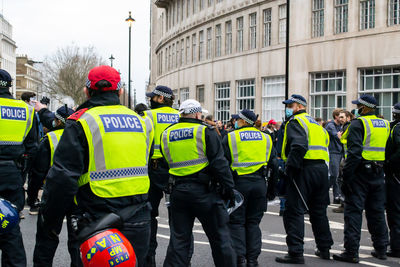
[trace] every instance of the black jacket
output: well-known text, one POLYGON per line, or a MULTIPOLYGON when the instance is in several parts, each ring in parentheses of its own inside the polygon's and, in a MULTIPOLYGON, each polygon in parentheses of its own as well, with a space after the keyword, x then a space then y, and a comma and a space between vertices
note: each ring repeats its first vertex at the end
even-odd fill
POLYGON ((55 118, 55 114, 47 109, 48 108, 42 108, 38 113, 40 120, 43 126, 50 130, 54 130, 53 129, 52 123, 55 118))
POLYGON ((394 172, 399 173, 400 169, 400 125, 397 125, 400 121, 395 121, 391 123, 391 130, 393 130, 387 142, 385 153, 386 165, 390 170, 394 172))
MULTIPOLYGON (((23 154, 27 154, 31 161, 35 155, 37 151, 37 134, 35 130, 37 126, 36 125, 36 120, 33 120, 33 123, 31 129, 27 135, 22 145, 14 146, 0 145, 0 160, 19 160, 23 154)), ((14 99, 8 90, 9 89, 0 89, 0 98, 14 99)))
MULTIPOLYGON (((229 164, 225 157, 220 138, 215 129, 209 125, 200 120, 189 118, 181 118, 179 119, 179 123, 194 123, 206 125, 205 134, 206 150, 206 154, 209 164, 204 170, 200 171, 200 173, 204 173, 213 178, 221 184, 223 188, 228 189, 232 189, 234 186, 233 178, 230 169, 229 164)), ((189 178, 194 175, 190 175, 189 178)))
POLYGON ((308 140, 307 135, 303 127, 299 124, 297 120, 293 119, 295 115, 301 114, 307 112, 304 110, 300 110, 288 119, 290 120, 285 123, 287 137, 286 138, 287 142, 285 150, 285 153, 287 157, 286 166, 288 168, 300 169, 303 164, 304 157, 308 150, 308 140))
MULTIPOLYGON (((349 181, 353 175, 357 170, 360 164, 364 161, 362 157, 363 145, 364 131, 364 127, 362 121, 358 119, 354 119, 356 120, 352 120, 348 130, 349 131, 347 139, 347 156, 343 170, 343 179, 349 181)), ((361 115, 364 116, 374 115, 374 113, 369 113, 361 115)))
MULTIPOLYGON (((45 188, 42 203, 43 201, 42 213, 47 227, 59 233, 64 216, 69 209, 76 194, 78 208, 83 212, 88 212, 95 220, 111 212, 115 212, 127 206, 147 201, 147 194, 126 197, 112 198, 102 198, 95 195, 91 190, 89 184, 79 187, 77 183, 80 176, 88 171, 89 153, 87 140, 83 129, 80 123, 74 120, 67 120, 64 132, 54 156, 53 165, 46 178, 45 188)), ((94 96, 81 105, 77 110, 99 106, 117 105, 120 104, 118 96, 112 92, 109 92, 94 96)), ((153 146, 150 153, 150 159, 153 152, 153 146)))

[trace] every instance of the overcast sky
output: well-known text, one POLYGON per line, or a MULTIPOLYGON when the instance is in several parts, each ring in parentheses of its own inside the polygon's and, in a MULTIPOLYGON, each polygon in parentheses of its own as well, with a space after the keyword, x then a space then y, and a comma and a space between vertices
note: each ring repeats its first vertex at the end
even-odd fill
POLYGON ((13 38, 18 46, 16 54, 26 54, 34 60, 39 61, 43 60, 45 56, 54 53, 57 48, 73 44, 80 46, 94 46, 99 54, 109 63, 108 59, 112 53, 115 59, 113 66, 122 73, 122 78, 126 83, 128 79, 128 24, 124 21, 128 16, 128 12, 132 10, 132 16, 136 21, 132 26, 132 87, 137 89, 138 102, 144 101, 145 84, 149 75, 149 45, 150 23, 150 1, 146 0, 16 0, 1 0, 2 4, 3 16, 13 25, 13 38))

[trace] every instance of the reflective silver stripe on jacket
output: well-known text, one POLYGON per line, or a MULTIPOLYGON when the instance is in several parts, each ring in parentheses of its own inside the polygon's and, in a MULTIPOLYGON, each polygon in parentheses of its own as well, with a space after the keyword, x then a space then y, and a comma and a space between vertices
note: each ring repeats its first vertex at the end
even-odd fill
POLYGON ((150 120, 146 119, 145 118, 146 132, 146 163, 148 164, 150 148, 151 144, 150 143, 150 134, 153 128, 153 125, 150 120))
POLYGON ((55 152, 57 146, 58 146, 59 141, 55 133, 51 132, 48 133, 51 139, 54 149, 55 152))
POLYGON ((264 133, 267 143, 266 152, 266 162, 267 164, 269 160, 269 156, 270 152, 269 154, 272 145, 272 141, 271 143, 272 138, 271 138, 266 134, 264 133))
POLYGON ((239 162, 238 155, 238 151, 236 138, 235 131, 233 131, 229 133, 229 135, 231 140, 231 144, 233 160, 233 164, 235 164, 239 162))
POLYGON ((23 138, 23 140, 25 139, 28 133, 28 130, 31 124, 32 120, 32 114, 34 111, 34 110, 32 106, 28 105, 29 115, 26 126, 23 138))
MULTIPOLYGON (((366 131, 366 134, 365 143, 363 147, 363 150, 367 151, 380 152, 385 152, 385 147, 371 147, 371 133, 372 135, 371 129, 367 118, 359 117, 364 123, 366 131)), ((386 121, 384 121, 386 126, 387 128, 388 126, 386 122, 386 121)))
POLYGON ((119 169, 106 170, 100 171, 90 172, 90 178, 92 181, 96 181, 113 179, 131 177, 137 177, 144 176, 148 175, 148 168, 147 166, 145 167, 121 168, 119 169))
POLYGON ((232 162, 232 167, 237 167, 235 168, 244 167, 249 167, 261 164, 265 164, 267 162, 244 162, 240 163, 234 162, 233 164, 232 162))
MULTIPOLYGON (((321 146, 308 145, 308 150, 320 150, 328 152, 328 147, 321 146)), ((307 125, 302 118, 296 118, 298 119, 305 130, 308 142, 309 142, 309 130, 307 125)), ((329 142, 328 144, 329 141, 326 137, 325 140, 327 146, 328 146, 329 142)), ((326 130, 323 128, 322 128, 324 131, 326 134, 326 130)))
POLYGON ((150 109, 149 111, 147 111, 145 112, 147 116, 151 121, 154 126, 154 121, 153 114, 150 109))
POLYGON ((163 132, 162 139, 163 144, 164 148, 165 157, 166 157, 169 164, 170 168, 174 168, 187 167, 196 165, 208 162, 208 160, 204 152, 203 147, 202 133, 203 129, 207 126, 200 125, 197 129, 196 134, 196 146, 198 157, 197 159, 179 162, 174 162, 171 156, 170 150, 168 146, 168 138, 169 140, 168 132, 167 130, 163 132))

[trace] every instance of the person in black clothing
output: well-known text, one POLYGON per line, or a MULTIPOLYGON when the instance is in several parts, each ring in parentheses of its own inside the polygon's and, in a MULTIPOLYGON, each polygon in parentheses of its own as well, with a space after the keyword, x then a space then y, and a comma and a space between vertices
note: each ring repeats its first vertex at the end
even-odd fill
POLYGON ((222 122, 223 121, 217 121, 217 125, 216 125, 219 131, 221 138, 222 141, 223 139, 227 134, 227 131, 226 131, 222 122))
POLYGON ((391 124, 391 133, 387 143, 385 154, 386 152, 385 169, 386 191, 387 195, 386 206, 387 220, 390 231, 390 250, 387 254, 387 256, 400 258, 400 182, 400 103, 397 103, 392 110, 394 120, 391 124))
POLYGON ((386 252, 388 241, 388 235, 384 212, 385 198, 385 190, 383 166, 383 162, 385 158, 385 146, 389 132, 389 127, 388 122, 377 118, 374 114, 378 103, 374 97, 369 95, 363 95, 357 100, 351 102, 357 105, 359 118, 351 122, 347 139, 347 156, 343 172, 341 189, 345 197, 344 214, 344 253, 332 256, 335 260, 353 263, 358 263, 359 259, 358 254, 360 242, 363 211, 365 208, 365 214, 367 221, 373 244, 375 250, 370 253, 375 257, 381 259, 386 259, 386 252))
POLYGON ((225 156, 230 164, 233 174, 236 189, 244 196, 244 203, 230 215, 230 221, 229 225, 234 248, 237 254, 237 261, 238 267, 254 267, 258 266, 258 258, 261 253, 262 241, 262 235, 259 225, 267 208, 267 201, 275 199, 275 187, 278 164, 276 158, 276 152, 272 140, 269 135, 264 134, 265 140, 257 134, 262 132, 255 130, 254 124, 257 120, 257 116, 251 110, 242 110, 240 114, 241 118, 237 121, 240 128, 226 136, 222 142, 225 156), (238 135, 247 133, 252 133, 254 137, 244 138, 236 141, 238 135), (254 153, 254 146, 260 147, 260 153, 254 153), (271 174, 268 180, 268 186, 266 179, 270 169, 271 174), (231 150, 233 155, 237 154, 236 162, 231 155, 231 150), (262 147, 265 147, 266 151, 262 152, 262 147), (239 160, 247 160, 247 162, 242 162, 239 160), (236 143, 241 141, 243 145, 236 143), (265 156, 267 153, 268 161, 265 156), (240 133, 235 132, 240 130, 240 133))
MULTIPOLYGON (((169 139, 167 134, 168 128, 164 132, 163 139, 161 143, 163 155, 169 163, 171 179, 175 181, 169 181, 172 187, 170 207, 171 225, 171 237, 163 267, 184 267, 189 265, 191 240, 192 240, 192 229, 195 218, 199 219, 209 239, 211 247, 214 263, 218 267, 224 266, 229 267, 236 267, 236 256, 231 244, 231 240, 228 225, 228 215, 225 205, 220 196, 216 191, 215 185, 216 181, 222 188, 222 198, 226 200, 230 199, 234 204, 233 179, 229 167, 228 162, 225 157, 219 136, 215 130, 201 121, 201 104, 194 100, 187 100, 181 104, 180 111, 183 114, 178 123, 169 127, 175 127, 186 122, 195 125, 199 124, 205 127, 203 140, 205 140, 205 154, 208 164, 204 169, 185 176, 178 176, 171 174, 173 171, 168 157, 171 157, 173 163, 176 157, 180 152, 172 149, 165 143, 169 139), (164 153, 167 148, 169 150, 169 154, 164 153)), ((197 140, 191 140, 192 143, 197 140)))
POLYGON ((286 167, 285 172, 287 176, 286 197, 285 210, 283 216, 284 227, 287 234, 286 242, 288 247, 288 254, 283 257, 277 257, 275 260, 280 263, 303 264, 304 260, 303 254, 304 250, 303 246, 304 230, 304 214, 309 207, 310 219, 317 247, 316 255, 323 259, 329 259, 331 255, 329 251, 333 243, 326 211, 329 201, 329 192, 328 169, 325 162, 329 156, 325 151, 329 150, 321 145, 326 143, 328 138, 325 132, 312 117, 307 114, 305 108, 307 104, 305 98, 299 95, 292 95, 290 99, 284 101, 283 104, 289 105, 285 111, 287 119, 285 126, 285 135, 281 154, 283 159, 286 160, 286 167), (313 140, 308 138, 315 130, 318 135, 322 135, 320 140, 313 140), (318 150, 319 154, 311 154, 306 158, 307 152, 317 150, 310 147, 315 146, 318 150), (300 122, 306 125, 302 126, 300 122))
MULTIPOLYGON (((148 194, 129 195, 124 197, 100 197, 92 191, 90 182, 78 187, 78 181, 81 176, 88 172, 90 158, 88 141, 82 125, 78 120, 90 109, 105 106, 120 106, 119 96, 123 93, 119 83, 120 79, 119 73, 114 69, 108 66, 101 66, 93 69, 89 73, 88 82, 84 90, 89 99, 78 107, 76 112, 67 120, 65 129, 54 156, 54 163, 47 176, 42 199, 42 205, 40 209, 45 233, 51 238, 57 239, 62 226, 64 217, 70 209, 75 197, 81 217, 91 221, 97 221, 101 218, 111 213, 116 213, 129 206, 138 206, 142 207, 132 217, 124 220, 122 226, 118 228, 131 243, 137 258, 138 267, 144 266, 145 258, 149 247, 150 229, 150 207, 144 204, 148 202, 148 194)), ((149 153, 149 159, 153 152, 153 147, 149 153)))
MULTIPOLYGON (((24 114, 30 123, 25 130, 26 136, 24 132, 12 133, 21 136, 25 136, 21 143, 13 142, 9 142, 10 140, 3 139, 9 131, 14 131, 16 130, 2 124, 14 120, 12 116, 8 119, 4 119, 4 115, 1 115, 0 124, 0 197, 7 200, 16 205, 19 211, 23 210, 25 201, 22 172, 27 172, 21 168, 29 168, 32 160, 37 150, 37 143, 36 120, 31 121, 28 116, 34 112, 32 107, 28 107, 29 113, 24 114)), ((1 266, 5 267, 12 266, 26 266, 26 257, 21 233, 19 224, 8 233, 4 234, 0 234, 0 249, 2 252, 1 266)), ((23 102, 14 99, 9 89, 12 85, 12 79, 7 71, 0 69, 0 101, 1 109, 7 109, 10 101, 19 104, 23 104, 23 102)), ((14 109, 13 105, 10 110, 14 109)))
POLYGON ((40 121, 44 127, 48 129, 49 131, 54 130, 53 123, 53 122, 55 118, 55 113, 51 112, 47 107, 46 105, 38 101, 35 101, 34 104, 35 111, 36 111, 40 120, 40 121))

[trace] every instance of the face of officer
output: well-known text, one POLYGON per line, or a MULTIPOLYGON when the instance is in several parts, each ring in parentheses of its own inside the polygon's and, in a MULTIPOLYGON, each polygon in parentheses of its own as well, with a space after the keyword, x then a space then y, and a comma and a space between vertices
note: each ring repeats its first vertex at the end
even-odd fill
POLYGON ((363 105, 357 105, 358 113, 358 114, 362 115, 372 112, 374 109, 368 107, 363 105))
POLYGON ((294 114, 301 110, 305 109, 306 108, 302 105, 298 103, 294 102, 295 103, 288 104, 288 108, 292 109, 293 110, 293 114, 294 114))

